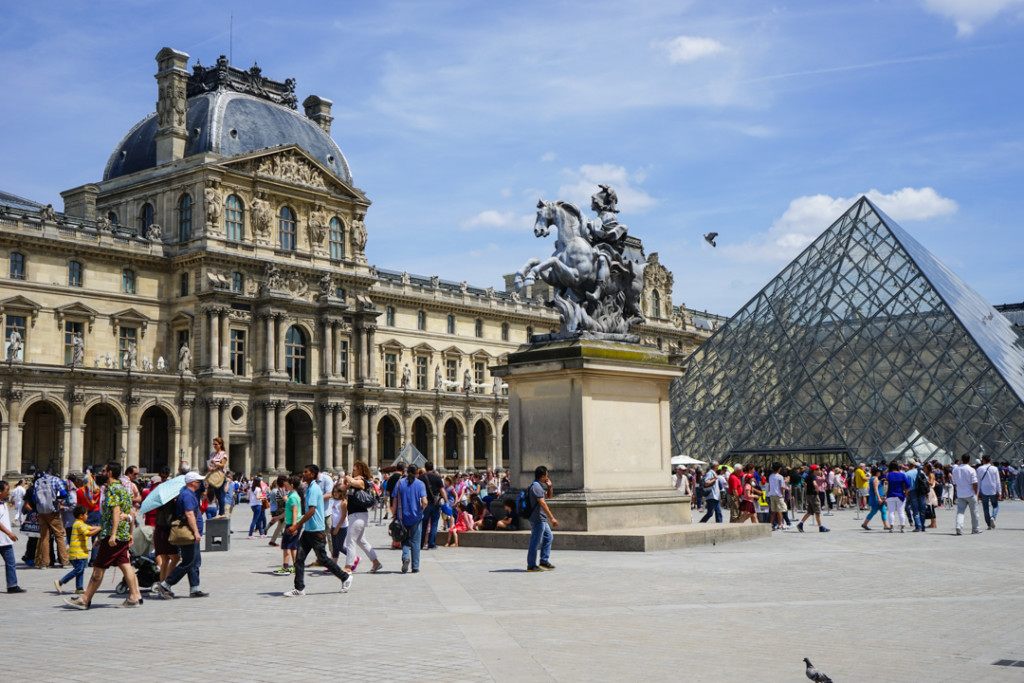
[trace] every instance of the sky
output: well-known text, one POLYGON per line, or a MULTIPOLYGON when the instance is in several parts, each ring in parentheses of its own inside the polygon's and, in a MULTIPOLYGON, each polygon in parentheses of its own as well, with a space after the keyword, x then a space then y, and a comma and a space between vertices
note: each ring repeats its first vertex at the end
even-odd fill
POLYGON ((390 0, 310 3, 250 2, 48 2, 0 3, 0 190, 61 208, 60 191, 99 180, 111 152, 132 126, 156 108, 156 52, 168 45, 209 66, 223 53, 240 69, 258 62, 267 78, 296 78, 299 102, 311 93, 334 100, 332 134, 351 166, 355 183, 373 202, 367 216, 368 260, 379 267, 503 289, 502 274, 516 272, 528 258, 551 255, 554 236, 537 240, 532 231, 538 199, 573 201, 586 211, 598 183, 611 184, 619 196, 619 219, 674 275, 673 303, 728 316, 735 312, 864 193, 993 304, 1024 301, 1022 209, 1024 205, 1024 0, 729 0, 576 1, 390 0), (719 232, 714 249, 701 236, 719 232))

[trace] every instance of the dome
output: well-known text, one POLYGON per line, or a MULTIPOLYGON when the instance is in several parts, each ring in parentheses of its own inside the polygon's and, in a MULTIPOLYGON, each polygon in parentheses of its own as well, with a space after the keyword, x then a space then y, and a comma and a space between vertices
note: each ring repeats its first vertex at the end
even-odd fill
MULTIPOLYGON (((268 148, 296 144, 348 185, 353 185, 350 169, 340 149, 332 139, 316 122, 285 106, 251 95, 221 89, 189 97, 186 121, 188 134, 184 157, 202 153, 211 153, 232 157, 268 148)), ((155 112, 135 125, 119 144, 108 161, 103 179, 108 180, 156 167, 156 148, 157 116, 155 112)))

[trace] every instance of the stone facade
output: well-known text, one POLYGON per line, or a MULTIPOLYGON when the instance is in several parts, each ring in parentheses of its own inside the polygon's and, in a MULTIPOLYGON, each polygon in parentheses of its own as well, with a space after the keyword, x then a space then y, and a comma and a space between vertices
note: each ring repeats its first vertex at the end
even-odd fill
MULTIPOLYGON (((349 178, 294 139, 238 154, 188 151, 198 130, 184 125, 194 94, 185 99, 187 55, 165 48, 158 56, 158 92, 155 164, 117 176, 108 172, 128 154, 116 151, 103 181, 64 191, 64 213, 26 201, 0 201, 0 310, 5 328, 5 355, 0 370, 0 471, 12 476, 42 467, 73 472, 113 458, 153 471, 183 458, 199 468, 215 435, 224 438, 233 471, 289 471, 312 461, 327 469, 349 468, 357 458, 376 466, 387 464, 408 441, 441 467, 463 469, 508 466, 507 390, 489 373, 532 334, 553 331, 559 322, 534 291, 517 294, 377 269, 366 260, 368 198, 349 178)), ((647 290, 648 322, 638 331, 644 340, 682 359, 711 333, 693 326, 692 312, 671 306, 672 275, 657 263, 647 290)), ((304 103, 306 115, 326 139, 332 102, 311 95, 304 103)), ((251 72, 238 72, 278 98, 265 106, 287 108, 293 91, 251 72)), ((203 88, 222 87, 204 70, 203 88)))

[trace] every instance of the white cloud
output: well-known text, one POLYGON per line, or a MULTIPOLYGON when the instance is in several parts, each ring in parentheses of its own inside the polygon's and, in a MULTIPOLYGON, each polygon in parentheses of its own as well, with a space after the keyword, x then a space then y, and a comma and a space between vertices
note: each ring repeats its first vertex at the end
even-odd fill
POLYGON ((680 64, 689 63, 724 52, 727 48, 717 40, 705 37, 685 36, 680 36, 672 40, 656 44, 667 52, 669 61, 674 64, 680 64))
POLYGON ((956 24, 958 35, 962 36, 969 35, 979 26, 990 21, 1003 11, 1024 4, 1024 0, 923 0, 924 7, 932 12, 951 19, 956 24))
POLYGON ((510 211, 504 212, 491 209, 479 212, 474 216, 462 222, 459 226, 464 230, 516 230, 527 229, 532 225, 533 217, 523 215, 510 211))
POLYGON ((583 165, 577 169, 564 171, 571 181, 559 188, 557 198, 573 202, 585 211, 589 210, 591 196, 598 191, 598 184, 608 184, 614 189, 619 199, 618 208, 625 213, 641 213, 657 205, 658 201, 643 190, 633 186, 644 181, 646 174, 642 171, 630 173, 624 167, 607 164, 583 165))
MULTIPOLYGON (((795 198, 786 210, 772 225, 767 232, 760 233, 743 243, 734 245, 726 243, 721 249, 737 261, 751 262, 767 262, 788 260, 794 257, 817 237, 853 204, 856 198, 834 198, 825 194, 795 198)), ((950 214, 956 212, 958 207, 954 200, 943 197, 931 187, 917 189, 908 187, 886 194, 874 189, 864 193, 873 202, 896 221, 917 221, 950 214)), ((727 241, 729 236, 723 235, 719 241, 727 241)))
POLYGON ((556 153, 548 151, 540 157, 540 161, 546 163, 554 162, 557 158, 556 153))

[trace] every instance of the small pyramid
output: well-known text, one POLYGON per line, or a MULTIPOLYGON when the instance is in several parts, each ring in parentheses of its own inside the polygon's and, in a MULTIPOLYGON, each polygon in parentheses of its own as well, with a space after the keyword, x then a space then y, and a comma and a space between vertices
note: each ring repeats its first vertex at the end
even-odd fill
POLYGON ((915 430, 954 455, 987 453, 995 460, 1018 461, 1024 453, 1024 350, 1010 322, 868 199, 863 196, 688 358, 686 374, 671 386, 673 452, 708 461, 770 453, 793 462, 878 460, 915 430))

